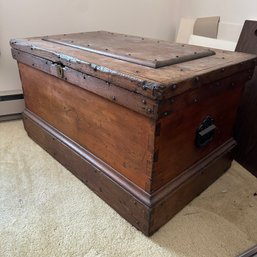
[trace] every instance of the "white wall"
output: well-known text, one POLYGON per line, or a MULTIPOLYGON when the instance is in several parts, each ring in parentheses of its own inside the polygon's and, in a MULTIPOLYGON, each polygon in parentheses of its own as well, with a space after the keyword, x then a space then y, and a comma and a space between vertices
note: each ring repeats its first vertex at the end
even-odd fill
POLYGON ((65 33, 98 30, 107 30, 115 32, 125 33, 168 40, 174 40, 177 26, 180 16, 180 0, 46 0, 42 1, 28 0, 0 0, 0 49, 1 53, 0 60, 0 90, 10 90, 20 88, 19 78, 16 63, 11 58, 10 52, 9 39, 15 37, 23 37, 65 33))
POLYGON ((248 19, 252 19, 257 20, 257 0, 182 0, 181 3, 182 4, 181 9, 181 15, 184 17, 193 17, 191 18, 210 16, 221 16, 221 21, 230 23, 243 24, 244 20, 248 19))

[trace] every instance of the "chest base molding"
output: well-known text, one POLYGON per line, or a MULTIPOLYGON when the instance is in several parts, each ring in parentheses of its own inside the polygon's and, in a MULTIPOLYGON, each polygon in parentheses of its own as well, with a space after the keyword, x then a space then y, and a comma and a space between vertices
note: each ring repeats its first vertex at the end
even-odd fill
POLYGON ((152 194, 146 193, 96 157, 86 149, 80 146, 44 121, 33 113, 26 109, 23 114, 24 126, 30 138, 38 144, 59 162, 77 177, 110 206, 118 212, 121 216, 146 235, 150 236, 169 220, 187 204, 203 191, 227 170, 230 166, 233 159, 234 148, 237 143, 232 139, 229 140, 206 157, 189 168, 179 177, 165 185, 157 191, 152 194))

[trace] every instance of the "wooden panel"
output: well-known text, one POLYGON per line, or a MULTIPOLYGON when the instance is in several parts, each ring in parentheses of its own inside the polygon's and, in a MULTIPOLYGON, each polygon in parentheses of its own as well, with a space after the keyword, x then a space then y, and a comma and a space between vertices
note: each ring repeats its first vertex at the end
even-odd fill
POLYGON ((75 70, 68 67, 61 67, 58 63, 54 63, 50 61, 46 61, 45 59, 28 54, 24 52, 18 51, 13 49, 12 52, 18 62, 25 64, 66 81, 72 82, 71 83, 89 91, 112 101, 120 105, 127 107, 148 117, 153 118, 157 118, 157 103, 153 100, 136 93, 136 92, 127 90, 121 87, 114 85, 110 83, 88 75, 84 73, 75 70), (62 76, 60 76, 60 68, 62 72, 62 76))
POLYGON ((24 125, 30 137, 89 187, 93 191, 120 214, 124 218, 147 236, 151 235, 163 225, 196 196, 199 194, 220 176, 230 166, 232 158, 232 150, 235 144, 233 140, 228 142, 216 150, 210 155, 189 169, 187 172, 186 180, 182 180, 170 183, 168 186, 153 195, 148 195, 149 204, 142 204, 140 195, 135 195, 134 192, 128 190, 121 184, 121 180, 114 179, 104 170, 99 167, 97 161, 93 164, 88 152, 45 122, 36 117, 33 113, 30 113, 26 110, 24 114, 24 125))
POLYGON ((234 94, 233 90, 235 87, 244 85, 245 81, 249 80, 252 70, 248 70, 246 71, 237 73, 232 77, 228 77, 224 79, 216 81, 206 85, 196 84, 194 89, 189 90, 185 93, 162 101, 159 107, 158 112, 158 117, 163 117, 171 114, 177 111, 183 110, 187 107, 198 104, 200 102, 207 99, 223 93, 225 90, 229 90, 230 94, 234 94))
POLYGON ((114 180, 101 169, 93 165, 91 156, 90 158, 85 150, 78 146, 70 139, 62 135, 59 131, 52 128, 46 123, 40 120, 34 115, 25 111, 23 117, 25 129, 30 137, 45 150, 83 182, 95 193, 119 213, 125 219, 138 229, 147 234, 148 233, 149 219, 149 208, 140 202, 138 198, 125 189, 123 185, 118 183, 118 181, 114 180))
POLYGON ((207 79, 209 84, 214 78, 221 79, 235 73, 254 67, 255 56, 239 53, 228 52, 215 49, 216 55, 203 58, 179 64, 167 66, 159 69, 154 69, 120 60, 73 48, 41 40, 41 38, 35 38, 33 39, 16 39, 11 41, 12 48, 32 54, 54 62, 59 62, 66 66, 101 79, 151 98, 159 99, 173 95, 177 95, 195 86, 195 77, 199 78, 198 83, 204 83, 207 79), (172 87, 175 83, 177 87, 175 91, 172 87))
MULTIPOLYGON (((238 144, 236 155, 236 160, 247 169, 251 172, 257 177, 257 118, 256 120, 257 112, 257 69, 255 69, 254 75, 251 81, 249 81, 246 85, 244 93, 238 113, 235 128, 235 139, 237 140, 238 144)), ((248 53, 257 54, 257 21, 251 21, 247 20, 244 25, 236 48, 236 51, 248 53)))
POLYGON ((190 45, 179 44, 171 42, 156 40, 134 36, 103 31, 97 31, 95 32, 90 32, 43 37, 42 40, 64 45, 86 51, 134 63, 154 68, 166 66, 201 58, 215 54, 215 52, 208 49, 190 45))
POLYGON ((243 84, 236 84, 231 85, 231 78, 226 81, 221 81, 219 86, 211 87, 207 87, 201 91, 197 89, 184 95, 178 96, 173 104, 174 112, 160 120, 159 127, 159 136, 156 137, 155 148, 155 159, 153 175, 152 191, 157 190, 174 178, 181 174, 189 167, 219 146, 232 137, 235 118, 238 105, 241 96, 243 84), (203 148, 198 148, 195 143, 196 131, 200 125, 207 116, 213 117, 216 127, 215 133, 213 141, 203 148), (198 99, 193 105, 184 100, 186 96, 189 99, 198 99), (221 87, 217 92, 216 87, 221 87), (209 91, 214 91, 213 95, 209 91))
MULTIPOLYGON (((233 78, 238 73, 244 72, 248 72, 248 79, 251 79, 252 77, 256 62, 254 61, 251 62, 239 63, 236 65, 232 65, 225 68, 218 68, 218 65, 216 67, 215 65, 213 61, 213 66, 217 69, 210 72, 205 71, 207 73, 195 71, 195 76, 180 82, 172 84, 170 87, 164 89, 162 93, 163 95, 162 99, 167 99, 174 96, 181 94, 187 91, 188 90, 193 89, 197 87, 204 87, 215 81, 225 79, 223 78, 231 77, 233 78)), ((202 66, 207 65, 207 64, 203 62, 201 63, 196 64, 191 63, 187 63, 188 66, 200 65, 202 66)), ((217 62, 220 60, 216 60, 217 62)), ((226 58, 228 57, 223 57, 226 58)), ((211 61, 213 60, 208 60, 211 61)))
POLYGON ((148 191, 150 186, 150 179, 152 164, 154 141, 154 131, 155 127, 152 120, 87 91, 35 69, 23 64, 19 64, 25 99, 26 107, 40 117, 79 144, 86 148, 98 157, 132 181, 144 190, 148 191))
POLYGON ((187 204, 196 197, 211 184, 225 172, 230 166, 234 155, 233 150, 235 145, 235 141, 228 145, 226 144, 216 151, 217 158, 210 161, 210 159, 204 160, 197 165, 190 168, 191 169, 195 169, 198 171, 192 176, 187 179, 184 183, 180 185, 171 193, 160 199, 160 201, 156 204, 152 210, 150 223, 149 227, 150 229, 149 234, 152 234, 168 221, 179 211, 187 204))

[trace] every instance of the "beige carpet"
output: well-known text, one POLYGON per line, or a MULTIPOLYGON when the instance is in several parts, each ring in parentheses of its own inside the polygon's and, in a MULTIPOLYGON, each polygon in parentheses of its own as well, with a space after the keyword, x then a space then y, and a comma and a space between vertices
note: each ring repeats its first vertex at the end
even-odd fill
POLYGON ((0 122, 0 257, 32 256, 36 257, 45 256, 49 257, 56 256, 102 257, 113 256, 143 256, 206 257, 219 257, 234 256, 257 243, 257 197, 253 195, 257 190, 257 179, 235 162, 230 170, 207 190, 185 208, 160 230, 149 239, 129 224, 70 173, 27 137, 21 121, 0 122))

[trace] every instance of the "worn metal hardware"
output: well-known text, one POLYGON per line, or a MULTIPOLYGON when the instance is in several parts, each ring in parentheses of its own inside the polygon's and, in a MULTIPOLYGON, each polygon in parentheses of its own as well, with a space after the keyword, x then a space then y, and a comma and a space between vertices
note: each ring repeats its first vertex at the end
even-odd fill
POLYGON ((64 77, 64 65, 59 63, 56 63, 57 75, 59 78, 63 79, 64 77))
POLYGON ((197 147, 201 148, 207 145, 213 140, 216 127, 215 123, 214 125, 214 120, 209 116, 207 116, 202 123, 201 123, 196 132, 196 140, 195 142, 197 147))

